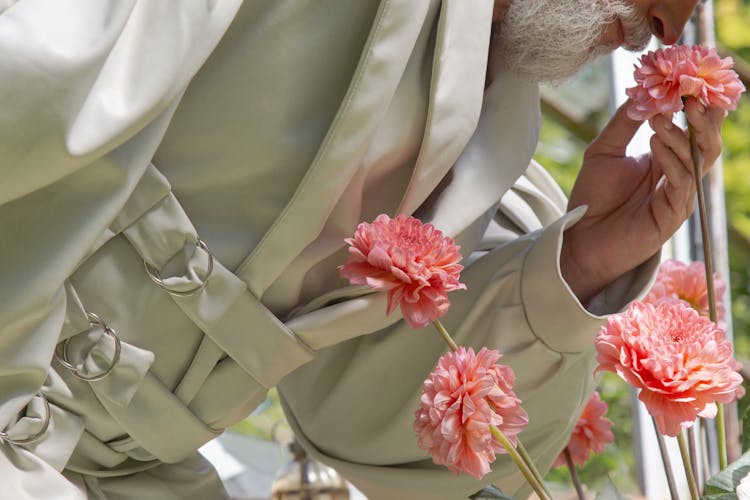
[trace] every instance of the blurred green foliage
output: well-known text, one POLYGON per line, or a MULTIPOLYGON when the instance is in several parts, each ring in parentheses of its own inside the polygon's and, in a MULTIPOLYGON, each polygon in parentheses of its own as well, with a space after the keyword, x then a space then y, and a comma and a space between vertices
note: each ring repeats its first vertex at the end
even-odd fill
MULTIPOLYGON (((750 98, 745 94, 737 111, 729 114, 723 129, 724 153, 724 171, 727 212, 727 217, 730 223, 730 279, 732 299, 732 314, 736 351, 741 358, 750 358, 750 98)), ((715 0, 715 11, 717 18, 717 38, 719 42, 746 60, 750 62, 750 0, 715 0)))

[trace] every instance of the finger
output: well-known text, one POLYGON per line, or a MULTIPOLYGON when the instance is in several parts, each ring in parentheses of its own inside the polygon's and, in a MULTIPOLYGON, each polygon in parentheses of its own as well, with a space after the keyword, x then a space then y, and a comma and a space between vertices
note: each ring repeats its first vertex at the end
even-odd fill
POLYGON ((720 132, 724 121, 728 113, 724 110, 720 108, 714 107, 709 109, 709 115, 716 129, 716 130, 720 132))
POLYGON ((651 139, 652 159, 653 166, 664 175, 665 181, 657 188, 663 191, 664 199, 673 215, 681 223, 693 210, 695 186, 692 173, 687 170, 683 163, 672 150, 655 134, 651 139))
POLYGON ((634 120, 629 117, 627 113, 632 101, 630 99, 619 107, 609 122, 599 135, 591 144, 588 149, 588 153, 595 154, 604 153, 614 156, 624 156, 628 145, 643 122, 644 121, 634 120))
POLYGON ((707 119, 716 131, 720 131, 722 123, 727 115, 726 111, 721 108, 715 107, 707 107, 696 98, 687 98, 685 104, 685 110, 689 121, 698 123, 704 121, 703 115, 705 115, 707 119))
POLYGON ((677 126, 670 120, 662 115, 658 115, 649 121, 651 127, 655 133, 669 149, 673 151, 688 172, 692 173, 693 167, 690 145, 688 134, 684 130, 677 126))
POLYGON ((723 110, 717 109, 709 110, 696 99, 691 98, 686 101, 685 110, 688 121, 692 127, 694 132, 698 147, 702 154, 704 161, 703 167, 704 173, 712 166, 720 154, 722 147, 721 134, 720 129, 723 122, 723 110))

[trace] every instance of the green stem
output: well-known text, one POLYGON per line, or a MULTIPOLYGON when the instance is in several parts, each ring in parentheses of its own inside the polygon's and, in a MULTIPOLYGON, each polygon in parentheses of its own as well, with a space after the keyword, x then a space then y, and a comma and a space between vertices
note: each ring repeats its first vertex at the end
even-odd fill
MULTIPOLYGON (((695 132, 692 126, 688 123, 689 140, 694 172, 694 180, 696 187, 702 243, 703 247, 707 292, 709 307, 709 317, 712 322, 717 323, 716 296, 713 277, 713 262, 707 212, 702 179, 702 159, 695 132)), ((717 432, 718 450, 720 470, 727 468, 727 452, 725 419, 723 405, 718 403, 717 426, 717 432)))
POLYGON ((552 496, 545 484, 542 476, 535 464, 523 445, 519 438, 517 442, 516 448, 524 461, 532 472, 537 480, 545 491, 550 497, 552 496))
POLYGON ((458 347, 456 343, 455 343, 450 335, 439 320, 432 321, 434 326, 448 345, 453 352, 457 351, 458 347))
POLYGON ((699 494, 690 459, 688 447, 683 433, 681 432, 677 437, 684 468, 691 494, 692 500, 699 500, 699 494))
POLYGON ((567 446, 563 450, 564 459, 565 457, 566 464, 569 470, 571 478, 575 487, 579 500, 585 500, 585 496, 583 490, 580 480, 578 476, 576 467, 573 461, 569 450, 567 446))
POLYGON ((503 433, 494 425, 490 425, 490 430, 492 434, 504 448, 507 452, 527 481, 532 487, 537 495, 542 500, 552 500, 552 497, 548 495, 544 488, 536 478, 519 453, 513 445, 503 433))
POLYGON ((719 450, 719 460, 720 470, 726 469, 728 464, 727 453, 726 431, 724 405, 717 402, 717 417, 716 421, 717 433, 717 439, 719 450))
POLYGON ((700 420, 699 418, 695 425, 687 429, 685 433, 687 441, 689 454, 694 475, 698 491, 702 491, 701 479, 698 466, 699 466, 697 448, 697 444, 695 431, 696 427, 700 425, 700 420))

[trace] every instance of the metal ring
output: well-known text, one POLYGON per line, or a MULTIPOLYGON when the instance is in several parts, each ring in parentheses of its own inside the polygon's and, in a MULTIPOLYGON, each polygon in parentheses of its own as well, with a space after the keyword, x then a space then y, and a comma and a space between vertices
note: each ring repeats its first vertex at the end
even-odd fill
POLYGON ((68 338, 63 342, 62 349, 62 354, 58 353, 57 348, 55 351, 55 357, 61 365, 69 369, 74 376, 79 379, 88 382, 98 381, 108 376, 118 364, 121 354, 122 347, 118 334, 96 314, 91 312, 86 312, 90 326, 101 326, 105 334, 109 335, 113 340, 115 344, 115 349, 111 364, 104 370, 98 373, 91 375, 83 373, 78 367, 70 362, 68 352, 69 343, 72 338, 68 338))
POLYGON ((44 416, 43 423, 41 429, 34 434, 26 438, 18 439, 10 438, 6 432, 0 431, 0 441, 4 441, 11 444, 20 445, 26 445, 34 442, 41 438, 46 432, 49 426, 51 414, 48 400, 44 394, 40 391, 35 394, 43 400, 44 416))
POLYGON ((160 271, 151 264, 144 260, 145 269, 151 280, 171 294, 181 296, 186 296, 191 295, 200 291, 207 285, 208 280, 212 273, 214 265, 213 255, 203 240, 202 241, 199 237, 196 242, 196 247, 200 248, 206 252, 208 256, 208 262, 206 271, 206 275, 202 282, 194 288, 187 290, 174 290, 168 287, 161 277, 160 271))

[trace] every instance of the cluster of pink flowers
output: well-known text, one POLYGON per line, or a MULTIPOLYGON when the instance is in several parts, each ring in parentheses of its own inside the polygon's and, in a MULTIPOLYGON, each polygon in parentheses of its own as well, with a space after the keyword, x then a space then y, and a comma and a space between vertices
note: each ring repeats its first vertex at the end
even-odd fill
MULTIPOLYGON (((431 454, 435 463, 444 465, 455 473, 465 472, 479 479, 488 473, 497 453, 506 451, 492 435, 491 426, 499 430, 515 445, 517 434, 528 424, 528 418, 512 388, 516 378, 510 367, 496 364, 500 357, 499 352, 482 348, 477 355, 472 348, 459 347, 456 351, 443 354, 434 370, 424 382, 420 405, 415 415, 414 429, 418 436, 418 445, 431 454)), ((359 223, 354 237, 345 240, 349 245, 349 259, 340 269, 341 275, 354 284, 366 284, 375 290, 388 292, 387 314, 399 306, 406 322, 413 328, 420 328, 444 315, 450 304, 446 293, 466 287, 459 282, 461 256, 459 248, 450 237, 445 236, 430 224, 424 224, 417 219, 400 215, 392 219, 386 215, 380 215, 371 223, 359 223)))
POLYGON ((730 111, 736 109, 741 93, 746 89, 732 68, 734 64, 732 58, 721 58, 715 49, 701 46, 691 46, 675 45, 645 54, 640 60, 641 67, 636 68, 635 75, 636 85, 625 92, 634 102, 627 112, 633 120, 645 120, 660 114, 669 115, 683 109, 683 97, 691 96, 696 98, 705 105, 730 111))
POLYGON ((734 359, 731 343, 725 338, 724 332, 708 319, 699 315, 695 310, 677 302, 661 302, 655 305, 634 301, 625 314, 612 316, 596 336, 598 371, 610 371, 616 373, 634 387, 640 390, 639 397, 655 420, 660 433, 669 436, 677 436, 681 430, 692 426, 698 416, 712 418, 716 415, 716 403, 729 403, 743 394, 741 375, 736 371, 741 367, 734 359))
POLYGON ((388 292, 387 315, 399 306, 406 322, 413 328, 420 328, 446 314, 450 304, 446 293, 466 287, 458 281, 463 268, 459 263, 461 259, 460 249, 451 238, 444 235, 430 224, 424 224, 416 218, 400 215, 392 219, 382 213, 371 223, 360 223, 353 238, 344 240, 350 245, 348 261, 340 268, 341 275, 354 284, 367 285, 375 290, 388 292))
MULTIPOLYGON (((732 347, 718 326, 695 310, 704 313, 707 306, 705 273, 701 262, 690 266, 669 260, 662 266, 657 281, 646 302, 634 302, 624 314, 612 316, 596 337, 598 371, 613 371, 640 391, 639 397, 653 416, 661 433, 674 437, 684 428, 692 426, 697 416, 714 417, 717 410, 716 403, 728 403, 742 395, 740 367, 733 357, 732 347)), ((456 473, 465 472, 477 478, 487 474, 497 454, 506 451, 496 436, 500 431, 514 447, 518 435, 528 424, 528 417, 513 389, 515 376, 511 368, 497 363, 501 356, 499 352, 483 348, 476 354, 472 348, 456 347, 451 341, 454 351, 443 355, 425 382, 414 424, 419 446, 428 451, 436 462, 456 473)), ((349 259, 339 270, 354 284, 363 284, 388 293, 388 314, 400 305, 405 321, 414 328, 419 328, 445 314, 450 304, 446 292, 466 287, 459 282, 461 253, 453 241, 432 226, 410 217, 380 215, 374 222, 360 224, 353 238, 345 240, 349 245, 349 259)), ((606 444, 612 441, 611 422, 605 418, 606 405, 595 392, 572 433, 568 448, 575 463, 583 464, 593 452, 601 452, 606 444)), ((715 289, 724 291, 724 285, 717 281, 715 289)))
MULTIPOLYGON (((592 453, 600 453, 604 451, 606 445, 614 441, 614 436, 611 430, 612 422, 605 417, 608 409, 607 405, 596 390, 592 395, 578 420, 570 437, 567 447, 574 464, 583 465, 590 457, 592 453)), ((558 467, 566 464, 565 456, 561 453, 553 463, 553 467, 558 467)))
POLYGON ((496 453, 504 452, 503 446, 491 435, 490 425, 495 425, 515 446, 517 434, 527 426, 528 418, 512 388, 516 377, 509 366, 495 364, 501 356, 498 351, 482 348, 476 355, 472 348, 459 347, 456 352, 449 352, 441 357, 435 369, 424 382, 420 405, 415 415, 414 429, 418 436, 418 445, 432 454, 435 462, 458 474, 462 471, 480 479, 490 471, 490 465, 495 459, 496 453))

